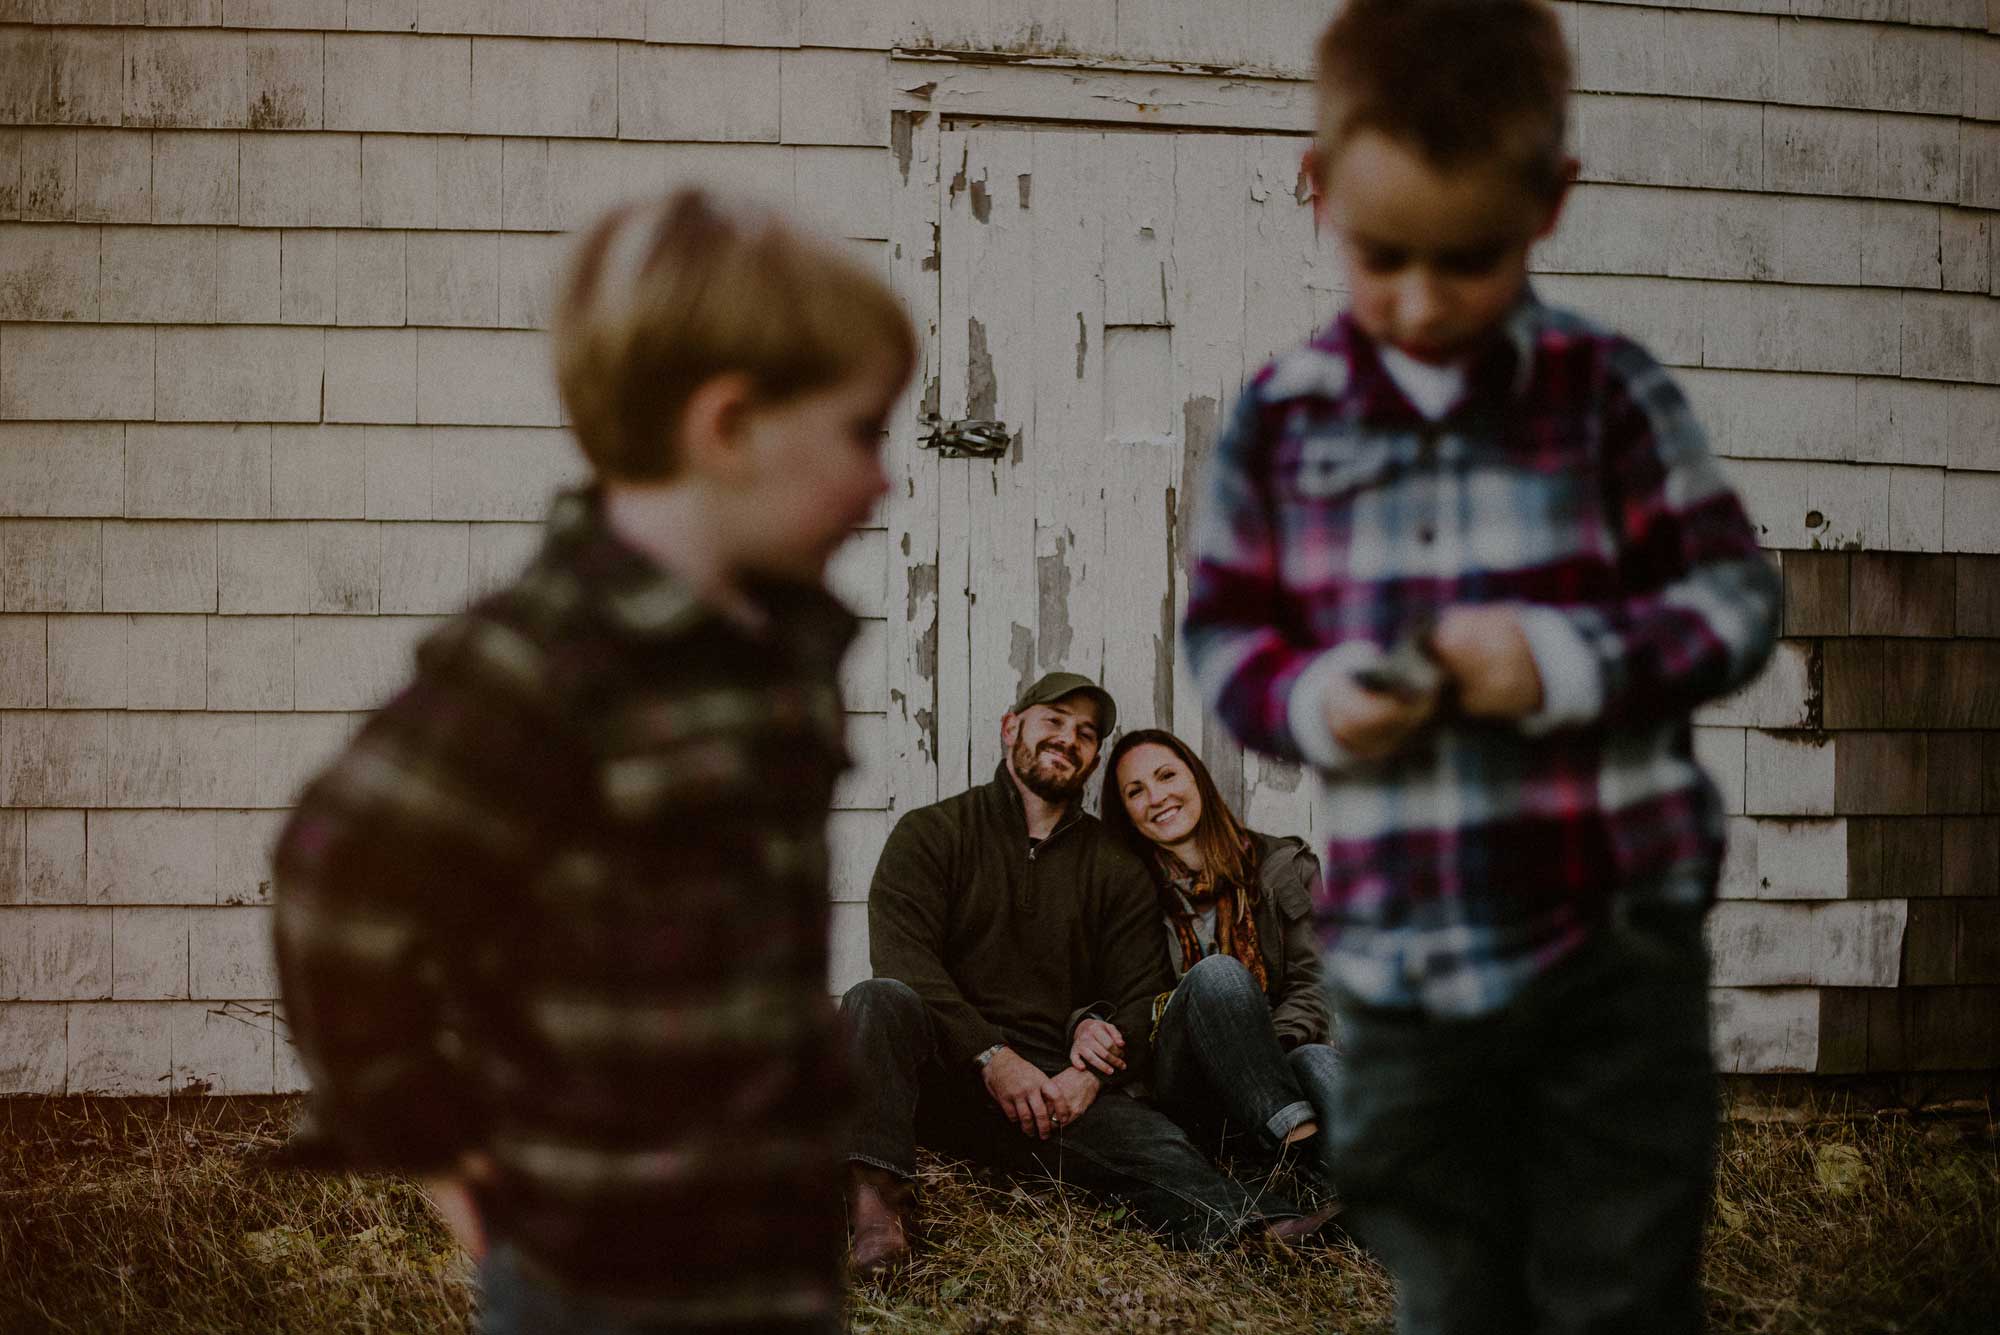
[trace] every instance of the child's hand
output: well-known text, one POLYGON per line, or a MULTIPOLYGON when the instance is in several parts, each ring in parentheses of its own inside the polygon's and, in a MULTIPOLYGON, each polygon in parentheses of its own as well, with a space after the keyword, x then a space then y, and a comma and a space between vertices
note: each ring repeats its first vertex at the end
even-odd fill
POLYGON ((1533 715, 1543 704, 1543 686, 1530 647, 1514 611, 1504 606, 1452 608, 1443 615, 1431 637, 1431 650, 1458 686, 1458 703, 1467 715, 1512 720, 1533 715))
POLYGON ((1330 682, 1324 702, 1325 715, 1334 739, 1348 752, 1362 761, 1377 761, 1394 753, 1435 711, 1438 696, 1433 692, 1406 697, 1367 690, 1349 676, 1337 675, 1330 682))
POLYGON ((446 1224, 453 1237, 474 1261, 483 1260, 487 1250, 487 1240, 483 1223, 474 1200, 472 1187, 490 1182, 493 1172, 492 1161, 482 1154, 468 1154, 460 1160, 457 1174, 450 1176, 430 1176, 420 1179, 419 1184, 446 1224))

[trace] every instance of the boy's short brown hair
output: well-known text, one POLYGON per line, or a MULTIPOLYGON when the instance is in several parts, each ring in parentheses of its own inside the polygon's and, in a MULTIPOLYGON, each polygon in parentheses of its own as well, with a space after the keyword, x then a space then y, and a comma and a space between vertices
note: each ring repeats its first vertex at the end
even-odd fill
POLYGON ((691 392, 715 375, 748 374, 759 396, 774 401, 831 386, 885 355, 907 368, 916 357, 915 333, 903 308, 883 281, 829 244, 794 228, 773 210, 686 186, 654 201, 617 207, 588 230, 577 246, 553 316, 558 386, 583 451, 600 477, 637 481, 666 479, 677 470, 674 430, 691 392))
POLYGON ((1322 184, 1327 166, 1355 132, 1368 129, 1415 146, 1434 166, 1450 170, 1493 158, 1517 172, 1538 192, 1557 191, 1564 180, 1566 112, 1571 73, 1566 39, 1551 5, 1542 0, 1349 0, 1319 40, 1317 157, 1322 184))

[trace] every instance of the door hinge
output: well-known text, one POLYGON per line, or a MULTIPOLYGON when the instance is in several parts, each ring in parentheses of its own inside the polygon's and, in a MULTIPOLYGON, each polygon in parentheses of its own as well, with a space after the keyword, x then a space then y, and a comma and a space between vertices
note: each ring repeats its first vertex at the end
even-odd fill
POLYGON ((947 458, 995 458, 1007 453, 1013 439, 1004 422, 990 419, 958 419, 948 421, 933 415, 926 415, 920 420, 925 433, 919 441, 921 448, 932 449, 947 458))

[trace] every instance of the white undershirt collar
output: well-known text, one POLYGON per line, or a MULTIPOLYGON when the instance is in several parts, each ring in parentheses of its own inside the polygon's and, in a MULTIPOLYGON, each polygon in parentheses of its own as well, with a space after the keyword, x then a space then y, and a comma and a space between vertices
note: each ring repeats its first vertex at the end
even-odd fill
POLYGON ((1429 421, 1439 421, 1463 396, 1467 381, 1467 366, 1464 360, 1440 364, 1422 362, 1385 343, 1378 347, 1382 367, 1409 401, 1429 421))

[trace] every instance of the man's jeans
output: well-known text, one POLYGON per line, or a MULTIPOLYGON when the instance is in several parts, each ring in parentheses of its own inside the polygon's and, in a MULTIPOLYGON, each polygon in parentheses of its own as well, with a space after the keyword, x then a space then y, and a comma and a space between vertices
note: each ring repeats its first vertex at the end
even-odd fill
MULTIPOLYGON (((1221 1247, 1253 1224, 1300 1215, 1290 1200, 1250 1191, 1214 1167, 1173 1120, 1157 1109, 1112 1089, 1102 1093, 1079 1120, 1056 1130, 1046 1142, 1023 1134, 994 1103, 974 1069, 948 1070, 940 1059, 935 1021, 922 999, 904 983, 879 978, 858 984, 844 996, 841 1011, 850 1031, 860 1107, 851 1159, 913 1178, 917 1143, 1023 1175, 1043 1176, 1122 1198, 1140 1221, 1180 1246, 1221 1247)), ((1020 1051, 1015 1051, 1048 1074, 1067 1066, 1067 1054, 1020 1051)))
POLYGON ((1399 1329, 1409 1335, 1462 1332, 1676 1333, 1700 1330, 1699 1253, 1712 1176, 1718 1110, 1708 1035, 1707 963, 1698 913, 1654 907, 1642 919, 1609 925, 1500 1012, 1463 1022, 1342 1003, 1347 1070, 1335 1100, 1333 1156, 1353 1232, 1380 1255, 1398 1283, 1399 1329))
MULTIPOLYGON (((1278 1152, 1286 1135, 1307 1121, 1327 1121, 1343 1067, 1338 1053, 1326 1044, 1302 1044, 1287 1055, 1276 1037, 1268 999, 1246 967, 1232 956, 1214 955, 1199 961, 1183 976, 1162 1014, 1155 1042, 1154 1091, 1159 1104, 1204 1144, 1219 1143, 1228 1128, 1249 1131, 1266 1152, 1278 1152)), ((1322 1181, 1328 1181, 1323 1134, 1308 1147, 1322 1181)))
MULTIPOLYGON (((479 1309, 476 1326, 479 1335, 742 1335, 747 1328, 742 1321, 665 1319, 646 1313, 644 1303, 619 1301, 571 1291, 547 1276, 512 1247, 503 1243, 495 1247, 481 1263, 478 1279, 479 1309)), ((787 1335, 836 1335, 845 1324, 839 1311, 777 1324, 763 1323, 754 1326, 758 1332, 783 1332, 787 1335)), ((662 1265, 671 1265, 671 1257, 662 1257, 662 1265)))

